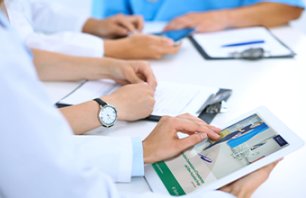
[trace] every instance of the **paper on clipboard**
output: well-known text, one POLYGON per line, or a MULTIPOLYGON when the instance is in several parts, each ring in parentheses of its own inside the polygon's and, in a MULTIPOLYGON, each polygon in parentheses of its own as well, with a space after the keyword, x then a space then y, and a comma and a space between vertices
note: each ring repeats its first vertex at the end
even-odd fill
POLYGON ((270 32, 267 28, 263 27, 253 27, 249 28, 244 28, 232 30, 227 30, 219 32, 199 34, 195 34, 193 37, 194 41, 198 43, 198 47, 202 47, 202 52, 206 53, 206 56, 212 59, 232 58, 231 54, 234 52, 241 52, 248 49, 253 48, 263 48, 265 52, 265 58, 281 57, 292 57, 296 54, 289 48, 270 32), (262 40, 265 42, 263 43, 249 45, 245 45, 229 47, 222 47, 225 45, 233 43, 242 43, 257 40, 262 40))

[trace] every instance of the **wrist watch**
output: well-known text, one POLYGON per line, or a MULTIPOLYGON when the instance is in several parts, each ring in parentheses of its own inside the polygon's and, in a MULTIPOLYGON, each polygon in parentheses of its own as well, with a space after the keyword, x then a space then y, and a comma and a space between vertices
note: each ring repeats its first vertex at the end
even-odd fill
POLYGON ((117 119, 117 111, 114 106, 109 105, 101 99, 99 98, 94 99, 94 101, 98 103, 100 107, 99 113, 98 114, 98 118, 102 126, 106 127, 108 128, 113 126, 117 119))

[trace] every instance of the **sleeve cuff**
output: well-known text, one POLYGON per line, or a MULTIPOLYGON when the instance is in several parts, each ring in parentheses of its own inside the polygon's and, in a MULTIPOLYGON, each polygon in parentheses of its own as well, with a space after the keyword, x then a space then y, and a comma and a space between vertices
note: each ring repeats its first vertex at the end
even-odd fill
POLYGON ((132 171, 132 176, 144 176, 144 165, 143 154, 143 150, 142 141, 139 139, 137 138, 132 140, 132 150, 133 154, 132 171))

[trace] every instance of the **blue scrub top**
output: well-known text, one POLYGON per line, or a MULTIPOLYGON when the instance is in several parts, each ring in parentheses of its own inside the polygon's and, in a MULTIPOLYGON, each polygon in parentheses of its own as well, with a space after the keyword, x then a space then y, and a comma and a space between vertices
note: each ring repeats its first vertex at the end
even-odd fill
MULTIPOLYGON (((235 8, 243 6, 247 6, 266 1, 260 0, 110 0, 93 0, 93 16, 98 18, 102 18, 107 17, 121 13, 121 14, 134 15, 132 14, 142 15, 146 21, 169 21, 177 17, 185 14, 191 12, 201 12, 224 9, 228 9, 235 8)), ((304 7, 303 0, 271 0, 265 2, 273 2, 282 3, 294 6, 304 7)))

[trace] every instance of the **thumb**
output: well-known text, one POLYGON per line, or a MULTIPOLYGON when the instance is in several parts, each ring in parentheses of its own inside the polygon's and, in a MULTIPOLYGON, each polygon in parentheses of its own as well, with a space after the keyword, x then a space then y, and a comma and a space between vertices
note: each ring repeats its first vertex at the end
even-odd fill
POLYGON ((180 142, 180 147, 181 151, 184 151, 199 143, 205 139, 207 138, 207 134, 205 133, 196 133, 194 134, 193 134, 185 138, 179 140, 180 142))

